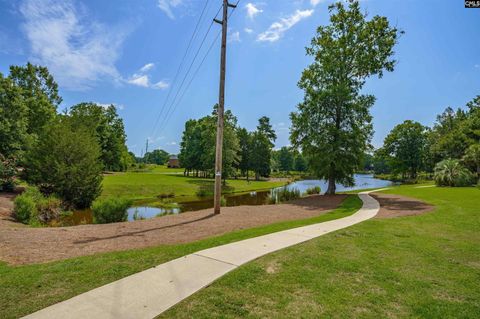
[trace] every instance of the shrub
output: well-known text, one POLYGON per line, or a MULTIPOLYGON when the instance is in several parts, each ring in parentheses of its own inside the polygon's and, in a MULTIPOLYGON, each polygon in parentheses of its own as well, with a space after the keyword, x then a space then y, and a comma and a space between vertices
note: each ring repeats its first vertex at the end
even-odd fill
POLYGON ((119 222, 126 221, 128 217, 127 209, 131 206, 132 202, 128 200, 120 198, 112 198, 108 199, 102 199, 94 201, 92 205, 92 210, 95 223, 99 223, 99 224, 119 222))
POLYGON ((320 194, 321 190, 320 186, 313 186, 315 187, 308 188, 306 191, 307 194, 309 195, 320 194))
POLYGON ((53 196, 45 197, 36 187, 29 187, 24 193, 16 197, 14 201, 14 211, 16 219, 22 223, 34 225, 38 225, 50 223, 51 221, 58 220, 63 213, 61 200, 53 196))
POLYGON ((273 191, 271 200, 268 202, 273 203, 280 203, 289 201, 300 198, 301 197, 301 193, 300 192, 297 188, 289 189, 287 187, 283 187, 281 188, 273 191))
POLYGON ((99 160, 100 154, 100 148, 94 136, 85 128, 77 127, 66 117, 60 117, 48 125, 39 136, 36 144, 27 154, 24 175, 28 182, 55 193, 68 205, 78 208, 87 208, 100 193, 102 177, 102 167, 99 160))
POLYGON ((460 164, 458 160, 451 159, 447 159, 440 162, 436 164, 435 169, 434 178, 437 186, 448 186, 457 187, 468 186, 472 185, 473 181, 473 176, 469 170, 460 164))
POLYGON ((196 191, 196 195, 199 197, 203 197, 212 196, 214 195, 213 189, 208 187, 204 187, 202 186, 196 191))
POLYGON ((33 187, 28 187, 25 192, 15 198, 14 203, 14 213, 17 220, 23 223, 28 224, 31 218, 33 219, 37 214, 37 210, 36 203, 43 197, 37 188, 33 187))
POLYGON ((61 200, 53 196, 45 197, 40 199, 37 203, 36 208, 36 220, 42 224, 47 224, 53 221, 58 221, 63 214, 63 211, 61 207, 61 200))

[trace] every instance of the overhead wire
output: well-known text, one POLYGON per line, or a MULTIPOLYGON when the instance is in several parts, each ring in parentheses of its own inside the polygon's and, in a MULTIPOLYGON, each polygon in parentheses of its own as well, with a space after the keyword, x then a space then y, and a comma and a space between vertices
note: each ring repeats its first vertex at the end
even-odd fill
MULTIPOLYGON (((221 33, 221 29, 212 42, 202 59, 200 63, 194 72, 192 76, 186 86, 185 89, 176 104, 172 104, 173 107, 172 112, 168 113, 168 111, 166 114, 167 116, 164 121, 165 125, 164 125, 159 129, 162 130, 158 133, 161 134, 166 126, 170 120, 177 107, 178 107, 189 88, 202 66, 212 49, 219 37, 221 33)), ((235 7, 230 13, 228 17, 229 20, 235 10, 235 7)), ((236 6, 238 6, 239 1, 241 0, 238 0, 236 6)), ((218 11, 217 14, 218 16, 218 11)))

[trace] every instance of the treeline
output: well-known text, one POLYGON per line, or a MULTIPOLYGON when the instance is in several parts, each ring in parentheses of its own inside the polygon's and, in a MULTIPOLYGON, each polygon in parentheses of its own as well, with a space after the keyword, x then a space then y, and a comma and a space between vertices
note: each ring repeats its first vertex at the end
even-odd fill
POLYGON ((0 183, 1 190, 10 190, 14 188, 16 179, 20 177, 32 185, 37 185, 45 195, 54 194, 62 199, 67 206, 82 208, 87 207, 101 192, 102 171, 124 171, 135 160, 126 148, 126 136, 122 119, 118 116, 115 106, 103 107, 94 103, 80 103, 60 114, 57 110, 62 100, 58 92, 58 85, 46 67, 29 64, 25 66, 10 66, 10 75, 6 76, 0 73, 0 183))
MULTIPOLYGON (((253 172, 256 180, 270 176, 274 143, 276 135, 268 117, 261 117, 255 130, 250 132, 246 129, 238 126, 237 119, 230 110, 226 110, 224 119, 223 162, 223 178, 242 176, 249 179, 249 173, 253 172)), ((192 119, 187 121, 183 132, 179 158, 181 164, 185 169, 185 175, 189 176, 208 177, 214 177, 217 113, 216 105, 211 115, 196 120, 192 119)))
POLYGON ((303 172, 307 171, 307 165, 306 161, 301 153, 295 149, 291 147, 284 146, 278 150, 274 150, 272 156, 272 171, 277 172, 289 172, 294 171, 299 172, 303 172))
POLYGON ((146 152, 143 157, 139 158, 136 158, 136 161, 139 163, 163 165, 168 161, 170 154, 164 150, 160 149, 158 149, 150 152, 146 152))
MULTIPOLYGON (((459 108, 455 110, 449 106, 442 114, 437 116, 436 122, 431 129, 417 122, 408 120, 394 127, 385 139, 383 146, 376 151, 371 159, 371 165, 376 174, 396 174, 403 180, 415 180, 419 172, 433 173, 449 167, 454 167, 458 175, 462 168, 466 168, 480 179, 480 95, 472 100, 468 102, 465 109, 459 108)), ((463 171, 463 175, 467 174, 463 171)))

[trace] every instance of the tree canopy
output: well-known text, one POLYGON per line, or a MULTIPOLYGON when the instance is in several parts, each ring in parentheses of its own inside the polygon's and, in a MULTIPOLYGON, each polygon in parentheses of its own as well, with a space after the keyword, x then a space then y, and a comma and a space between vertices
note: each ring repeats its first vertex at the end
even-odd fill
POLYGON ((426 153, 427 128, 419 123, 407 120, 400 124, 394 127, 384 140, 383 154, 395 172, 400 173, 404 176, 408 174, 410 179, 415 179, 417 176, 417 172, 422 169, 426 153))
POLYGON ((75 126, 82 126, 89 130, 96 137, 101 150, 101 154, 100 158, 103 164, 104 170, 117 171, 121 171, 126 170, 130 157, 126 145, 126 136, 123 121, 118 115, 115 106, 111 105, 106 108, 94 103, 82 103, 72 106, 69 113, 75 126))

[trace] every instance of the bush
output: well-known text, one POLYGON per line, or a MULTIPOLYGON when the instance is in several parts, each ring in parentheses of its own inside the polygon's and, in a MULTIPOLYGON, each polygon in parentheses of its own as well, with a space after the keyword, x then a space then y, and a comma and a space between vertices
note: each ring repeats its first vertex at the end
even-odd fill
POLYGON ((281 188, 272 192, 272 196, 269 202, 272 203, 280 203, 289 201, 300 198, 301 197, 301 193, 300 192, 297 188, 289 189, 287 187, 283 187, 281 188))
POLYGON ((29 187, 25 192, 15 198, 14 203, 14 213, 17 220, 23 223, 28 224, 31 218, 33 219, 37 214, 36 203, 43 197, 36 187, 29 187))
POLYGON ((36 209, 36 220, 42 224, 47 224, 53 221, 58 221, 62 215, 63 211, 61 207, 61 200, 53 196, 48 196, 50 197, 45 197, 41 198, 39 202, 37 202, 36 209))
POLYGON ((471 172, 466 168, 460 164, 458 160, 451 159, 447 159, 440 162, 436 164, 435 169, 434 178, 437 186, 447 186, 456 187, 471 186, 473 183, 473 176, 471 172))
POLYGON ((321 190, 320 186, 317 186, 309 188, 306 190, 306 192, 308 195, 320 194, 321 190))
POLYGON ((131 206, 132 202, 129 200, 118 198, 112 198, 99 200, 94 201, 92 205, 92 210, 95 224, 96 223, 102 224, 126 221, 128 217, 127 209, 131 206))
POLYGON ((47 126, 40 136, 36 144, 27 154, 24 174, 27 181, 32 184, 39 186, 43 189, 56 194, 67 204, 80 209, 89 207, 92 202, 101 192, 102 168, 100 161, 100 148, 94 136, 84 128, 77 127, 66 117, 61 117, 47 126))
POLYGON ((196 195, 199 197, 204 197, 213 196, 214 194, 214 192, 212 188, 210 187, 206 187, 202 186, 196 191, 196 195))
POLYGON ((14 201, 14 211, 16 219, 21 222, 26 224, 35 225, 47 224, 55 220, 58 220, 63 213, 61 200, 52 196, 45 197, 36 187, 29 187, 24 193, 16 197, 14 201))

